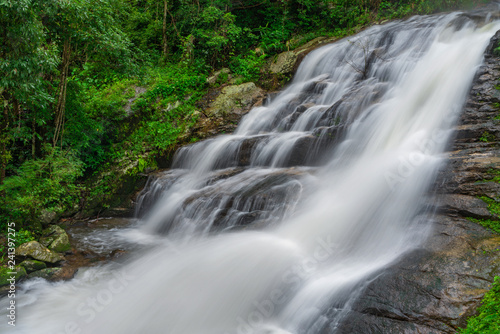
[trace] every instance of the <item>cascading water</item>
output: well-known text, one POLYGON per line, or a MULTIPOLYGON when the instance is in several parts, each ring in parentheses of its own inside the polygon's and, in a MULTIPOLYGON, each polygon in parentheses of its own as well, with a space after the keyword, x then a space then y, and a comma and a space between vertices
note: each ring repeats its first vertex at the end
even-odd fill
MULTIPOLYGON (((173 169, 150 181, 141 198, 140 205, 155 201, 153 208, 139 207, 138 212, 147 212, 138 233, 163 234, 162 239, 128 263, 103 266, 82 271, 71 281, 53 284, 29 280, 17 297, 19 313, 16 330, 22 333, 167 333, 171 334, 272 333, 333 333, 367 280, 406 252, 420 245, 428 230, 423 200, 441 164, 444 150, 488 41, 500 27, 498 23, 476 22, 458 13, 448 15, 420 17, 373 27, 355 36, 321 48, 308 55, 300 67, 292 84, 268 105, 254 109, 245 117, 234 135, 226 135, 183 148, 177 154, 173 169)), ((11 328, 0 322, 0 329, 11 328)), ((7 300, 0 301, 3 309, 7 300)))

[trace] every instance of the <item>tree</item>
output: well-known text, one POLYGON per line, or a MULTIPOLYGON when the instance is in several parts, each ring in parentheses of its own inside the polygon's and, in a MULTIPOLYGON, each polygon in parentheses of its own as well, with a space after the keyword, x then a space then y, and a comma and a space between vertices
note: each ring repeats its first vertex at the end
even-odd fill
POLYGON ((37 114, 47 108, 53 101, 47 79, 57 66, 56 49, 54 45, 46 43, 45 34, 41 19, 38 15, 40 8, 35 0, 2 0, 0 4, 0 23, 3 28, 0 37, 0 100, 3 110, 0 139, 0 185, 5 177, 7 164, 12 156, 8 146, 13 140, 32 141, 32 155, 35 155, 35 147, 36 131, 30 131, 25 128, 33 129, 39 121, 37 114))
POLYGON ((49 39, 58 46, 60 57, 58 88, 56 95, 56 102, 54 106, 54 127, 52 141, 54 147, 61 139, 61 146, 64 129, 67 88, 70 66, 90 63, 101 72, 106 65, 110 69, 118 69, 125 66, 130 59, 129 41, 115 20, 114 13, 115 0, 67 0, 63 1, 48 2, 45 10, 46 14, 43 19, 44 24, 48 31, 49 39))

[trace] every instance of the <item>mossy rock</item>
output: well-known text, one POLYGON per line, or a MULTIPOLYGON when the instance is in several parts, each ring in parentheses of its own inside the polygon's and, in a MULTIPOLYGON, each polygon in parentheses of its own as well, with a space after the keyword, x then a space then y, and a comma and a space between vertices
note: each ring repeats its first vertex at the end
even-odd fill
POLYGON ((20 263, 20 266, 24 267, 26 269, 27 273, 29 273, 43 269, 47 267, 45 263, 41 261, 27 259, 20 263))
POLYGON ((55 263, 63 260, 64 258, 59 254, 50 250, 38 242, 36 241, 32 241, 25 243, 16 248, 16 255, 18 256, 29 257, 33 259, 45 262, 51 263, 55 263))
POLYGON ((58 217, 57 213, 53 211, 47 210, 43 210, 41 214, 40 213, 40 218, 42 225, 47 225, 53 222, 57 221, 58 217))
POLYGON ((56 267, 54 268, 47 268, 30 273, 28 276, 29 279, 34 278, 42 278, 47 280, 51 280, 55 276, 63 269, 61 268, 56 267))
POLYGON ((6 286, 11 284, 12 283, 8 280, 14 276, 15 278, 15 282, 17 282, 21 279, 27 275, 26 269, 20 266, 16 266, 14 270, 9 269, 11 268, 5 267, 0 267, 0 286, 6 286), (16 274, 11 274, 13 272, 16 274))
POLYGON ((42 231, 42 236, 39 242, 44 246, 53 251, 58 252, 65 252, 71 249, 71 247, 67 233, 60 227, 56 225, 50 225, 48 228, 42 231))
POLYGON ((218 95, 216 99, 211 105, 207 112, 208 115, 219 117, 227 115, 236 112, 240 112, 245 109, 250 108, 253 103, 259 98, 263 96, 263 91, 252 82, 242 84, 226 86, 221 90, 221 94, 218 95))
POLYGON ((288 74, 292 72, 297 61, 299 52, 292 51, 288 51, 282 53, 278 55, 274 62, 270 64, 269 68, 272 73, 281 74, 288 74))

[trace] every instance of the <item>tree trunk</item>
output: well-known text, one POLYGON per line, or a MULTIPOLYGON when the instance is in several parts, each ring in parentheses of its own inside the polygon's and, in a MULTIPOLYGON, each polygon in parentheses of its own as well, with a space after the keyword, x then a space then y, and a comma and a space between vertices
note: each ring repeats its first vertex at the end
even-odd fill
MULTIPOLYGON (((6 169, 7 165, 10 155, 8 151, 7 152, 8 134, 9 121, 8 112, 8 103, 5 102, 9 100, 5 96, 1 96, 0 100, 3 106, 3 115, 1 124, 0 143, 0 185, 3 184, 6 174, 6 169)), ((0 194, 1 198, 5 196, 5 193, 2 191, 0 194)))
POLYGON ((32 158, 35 159, 36 159, 36 122, 35 115, 33 115, 32 124, 32 158))
POLYGON ((163 55, 166 57, 168 53, 168 46, 167 41, 168 43, 167 36, 167 22, 168 4, 168 0, 164 0, 164 4, 163 23, 163 55))
POLYGON ((64 42, 64 45, 62 59, 62 65, 60 77, 60 81, 58 89, 58 99, 57 104, 55 110, 55 125, 53 141, 53 146, 55 147, 60 138, 62 142, 62 129, 64 125, 64 117, 66 98, 67 80, 71 54, 70 39, 69 39, 64 42))

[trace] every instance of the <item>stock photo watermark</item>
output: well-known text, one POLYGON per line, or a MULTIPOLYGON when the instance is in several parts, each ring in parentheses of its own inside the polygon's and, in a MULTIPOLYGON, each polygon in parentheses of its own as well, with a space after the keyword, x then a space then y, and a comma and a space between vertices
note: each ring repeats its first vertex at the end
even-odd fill
MULTIPOLYGON (((250 334, 259 333, 266 322, 272 319, 279 307, 287 302, 289 294, 298 291, 305 280, 314 272, 318 270, 321 264, 326 262, 335 252, 338 247, 336 243, 332 240, 331 235, 317 239, 317 244, 312 255, 305 258, 284 272, 281 276, 281 287, 271 290, 266 298, 262 300, 253 302, 255 309, 244 318, 240 316, 236 318, 237 325, 236 334, 250 334)), ((235 334, 227 332, 223 334, 235 334)))
POLYGON ((398 164, 396 170, 386 171, 384 174, 385 179, 391 190, 395 190, 397 186, 409 178, 415 171, 419 167, 425 163, 430 155, 436 154, 437 149, 443 145, 448 141, 450 133, 443 131, 435 130, 430 138, 428 138, 423 141, 415 143, 418 148, 418 150, 412 152, 407 156, 398 156, 398 164))

